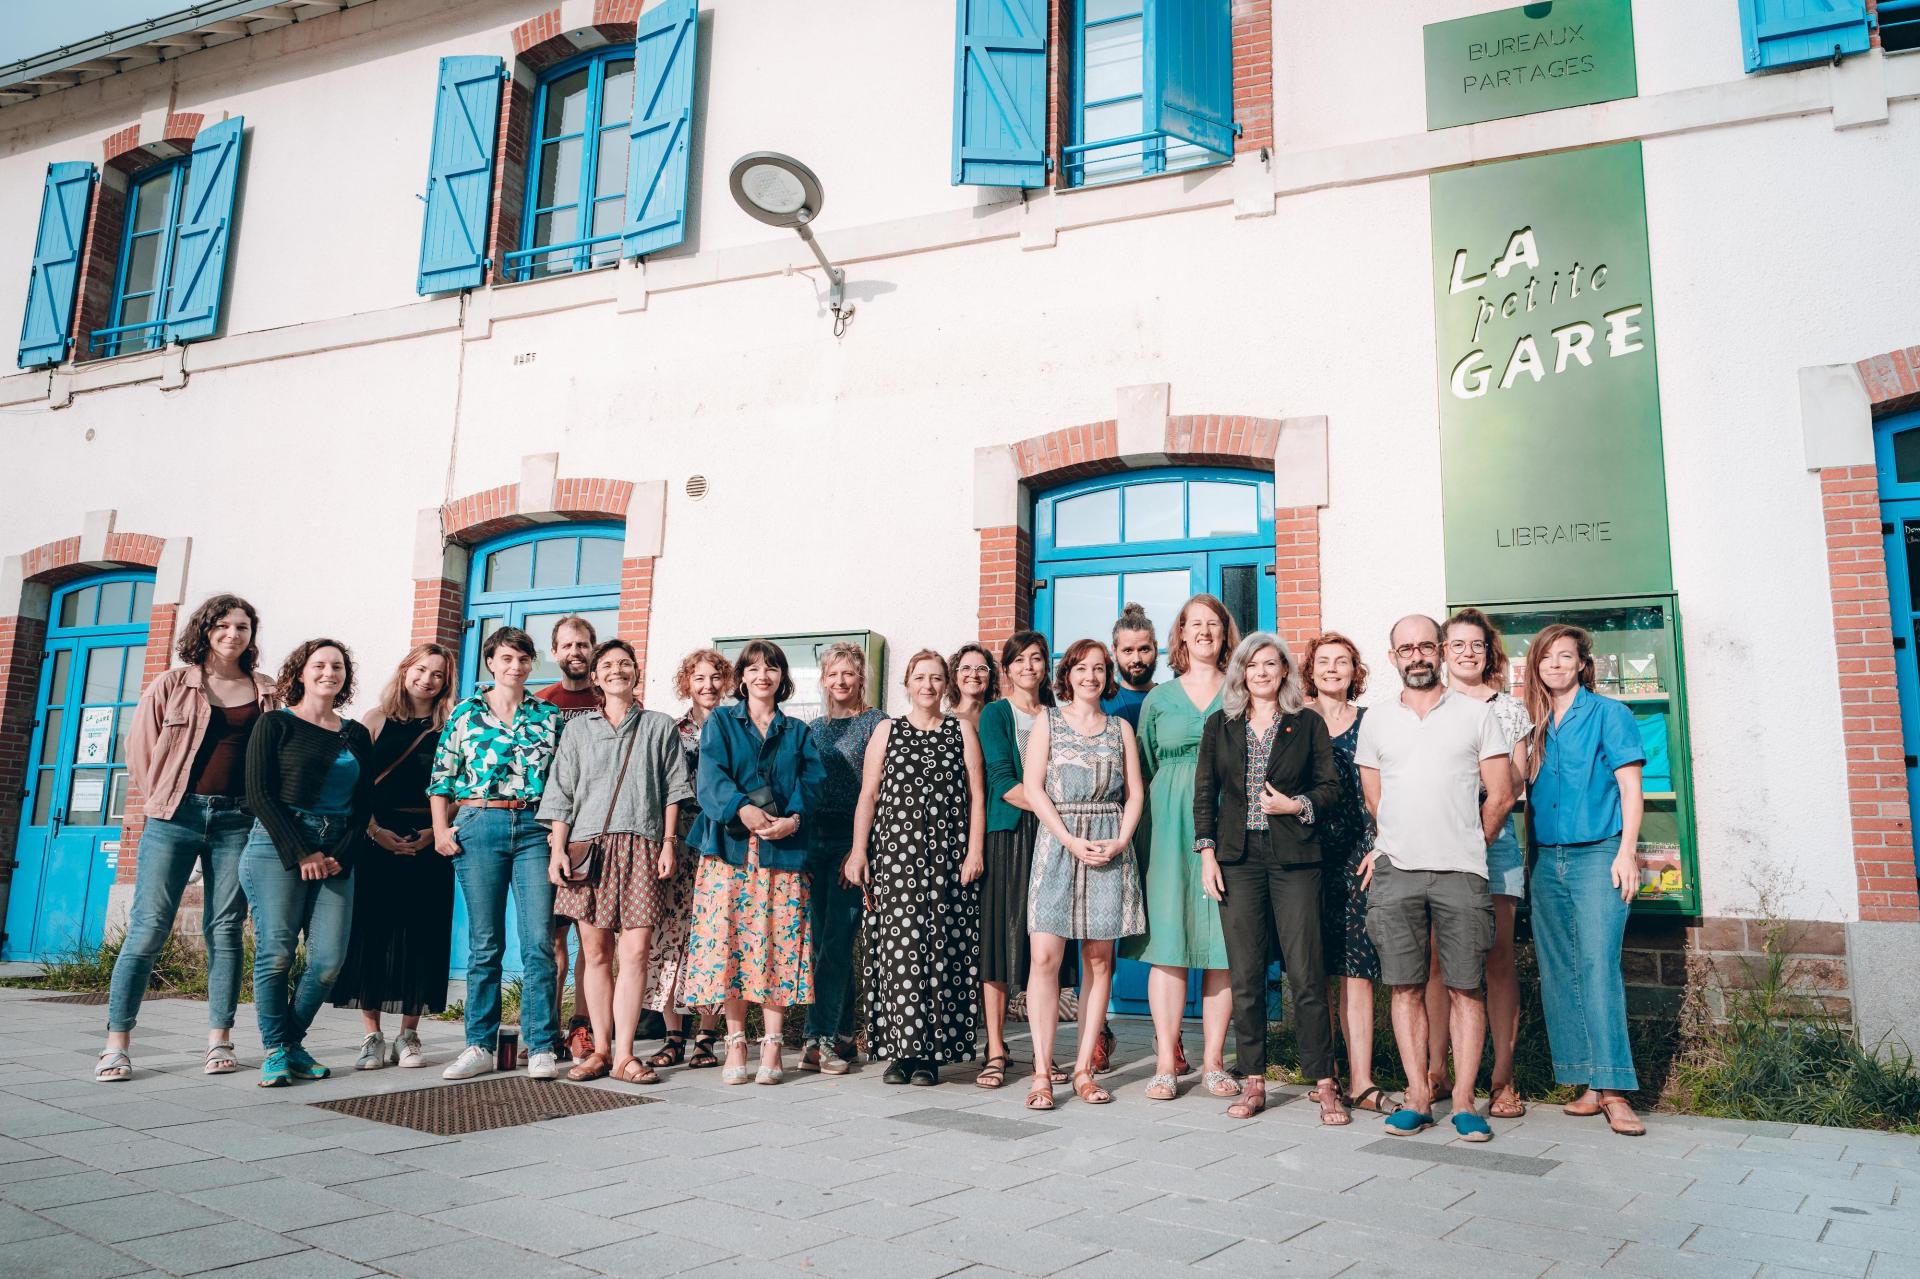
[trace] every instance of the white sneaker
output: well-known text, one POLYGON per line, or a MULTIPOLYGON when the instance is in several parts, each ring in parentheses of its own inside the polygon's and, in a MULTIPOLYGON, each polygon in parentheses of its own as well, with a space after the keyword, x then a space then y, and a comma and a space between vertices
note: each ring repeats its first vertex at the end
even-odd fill
POLYGON ((428 1065, 423 1046, 416 1031, 409 1029, 403 1029, 392 1044, 393 1062, 401 1068, 420 1068, 428 1065))
POLYGON ((380 1069, 388 1065, 386 1042, 380 1031, 374 1031, 364 1037, 361 1050, 355 1064, 355 1069, 363 1071, 380 1069))
POLYGON ((529 1078, 541 1080, 554 1080, 557 1076, 557 1058, 555 1053, 549 1051, 531 1052, 528 1061, 527 1073, 529 1078))
POLYGON ((475 1045, 468 1045, 443 1072, 443 1078, 449 1080, 464 1080, 491 1072, 494 1068, 494 1054, 491 1050, 475 1045))

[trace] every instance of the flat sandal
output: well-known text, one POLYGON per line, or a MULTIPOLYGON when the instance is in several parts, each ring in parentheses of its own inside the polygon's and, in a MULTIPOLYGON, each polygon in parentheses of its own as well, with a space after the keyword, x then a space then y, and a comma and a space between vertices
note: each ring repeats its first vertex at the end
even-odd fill
POLYGON ((1073 1074, 1072 1083, 1073 1091, 1081 1102, 1089 1104, 1106 1104, 1112 1101, 1111 1094, 1095 1082, 1092 1071, 1077 1071, 1073 1074))
POLYGON ((1012 1059, 1004 1054, 988 1057, 978 1074, 975 1081, 976 1086, 983 1089, 998 1089, 1004 1086, 1006 1079, 1006 1068, 1012 1064, 1012 1059))
POLYGON ((684 1031, 666 1033, 661 1048, 645 1059, 648 1066, 654 1068, 667 1068, 681 1065, 686 1059, 686 1035, 684 1031))
POLYGON ((1490 1094, 1489 1116, 1494 1118, 1513 1119, 1524 1117, 1528 1109, 1511 1082, 1494 1086, 1490 1094))
POLYGON ((574 1082, 586 1082, 605 1077, 610 1071, 610 1060, 607 1053, 594 1049, 566 1072, 567 1079, 574 1082))
POLYGON ((1051 1069, 1041 1069, 1032 1076, 1025 1102, 1025 1109, 1036 1111, 1050 1111, 1055 1109, 1054 1086, 1051 1069))

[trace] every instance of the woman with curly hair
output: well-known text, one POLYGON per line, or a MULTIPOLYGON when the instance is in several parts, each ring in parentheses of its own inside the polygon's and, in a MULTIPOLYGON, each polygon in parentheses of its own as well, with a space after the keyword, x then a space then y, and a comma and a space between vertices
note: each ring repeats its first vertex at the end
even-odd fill
POLYGON ((373 745, 364 726, 337 713, 352 697, 354 682, 351 654, 341 642, 320 637, 297 646, 282 665, 278 691, 285 708, 262 715, 250 739, 247 754, 246 803, 256 819, 240 864, 241 881, 255 916, 254 994, 261 1039, 268 1053, 258 1083, 263 1087, 287 1086, 297 1079, 324 1079, 332 1072, 305 1051, 305 1034, 332 987, 345 957, 352 919, 352 854, 372 815, 373 745), (291 983, 292 966, 304 934, 307 964, 296 988, 291 983))
POLYGON ((239 987, 247 904, 240 885, 240 860, 253 822, 244 807, 247 743, 256 719, 276 704, 275 683, 256 671, 258 613, 246 599, 219 593, 202 602, 186 622, 176 651, 183 665, 165 672, 148 687, 133 715, 126 748, 132 781, 144 796, 146 817, 130 919, 112 976, 107 1041, 96 1068, 97 1082, 121 1082, 131 1077, 130 1036, 158 956, 173 927, 183 891, 196 864, 201 868, 204 936, 209 963, 207 1074, 228 1074, 240 1068, 231 1039, 239 987))
MULTIPOLYGON (((679 803, 677 835, 681 852, 675 863, 675 873, 665 886, 665 904, 649 957, 644 1009, 660 1013, 667 1032, 661 1048, 645 1060, 654 1069, 685 1065, 691 1069, 718 1067, 716 1048, 720 1023, 718 1009, 704 1009, 698 1013, 698 1029, 689 1055, 683 1018, 691 1015, 682 998, 696 875, 700 858, 687 849, 687 838, 700 807, 692 797, 679 803)), ((689 707, 676 725, 689 776, 697 775, 700 733, 710 713, 733 689, 733 667, 719 650, 702 647, 684 656, 674 676, 674 691, 689 707)))
POLYGON ((992 657, 982 645, 969 641, 955 651, 947 661, 953 677, 945 692, 945 705, 950 712, 977 729, 981 711, 1000 696, 998 672, 992 657))

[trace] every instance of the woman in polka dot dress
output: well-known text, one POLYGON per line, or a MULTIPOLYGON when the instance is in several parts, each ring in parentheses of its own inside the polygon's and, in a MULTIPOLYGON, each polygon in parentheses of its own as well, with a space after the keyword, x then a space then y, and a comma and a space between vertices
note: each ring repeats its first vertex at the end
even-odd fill
POLYGON ((877 727, 867 749, 852 846, 843 871, 848 882, 868 889, 863 929, 869 1055, 890 1061, 883 1082, 929 1086, 939 1083, 939 1063, 972 1059, 980 1017, 979 988, 980 932, 978 882, 984 870, 985 803, 981 749, 972 726, 940 709, 950 678, 945 658, 924 649, 906 663, 909 713, 877 727))

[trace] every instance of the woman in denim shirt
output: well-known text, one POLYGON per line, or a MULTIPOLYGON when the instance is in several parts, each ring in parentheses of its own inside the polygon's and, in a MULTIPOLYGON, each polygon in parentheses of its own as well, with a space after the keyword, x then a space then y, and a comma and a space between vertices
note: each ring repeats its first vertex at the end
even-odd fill
POLYGON ((345 645, 330 639, 312 639, 297 647, 282 666, 279 691, 286 708, 263 715, 252 732, 247 751, 246 800, 256 820, 241 860, 240 879, 255 918, 254 991, 260 1034, 268 1054, 261 1068, 260 1087, 286 1086, 296 1079, 325 1079, 331 1072, 304 1050, 305 1035, 340 971, 349 941, 352 912, 351 851, 365 829, 372 810, 371 739, 362 725, 337 713, 353 696, 353 663, 345 645), (291 987, 291 968, 304 933, 308 963, 295 989, 291 987))
POLYGON ((689 949, 686 1002, 695 1007, 723 1006, 728 1026, 723 1084, 747 1083, 746 1004, 759 1004, 763 1016, 762 1059, 754 1082, 773 1085, 782 1082, 781 1039, 786 1008, 812 1002, 806 861, 809 843, 802 819, 826 775, 808 726, 783 714, 779 705, 794 692, 787 657, 771 640, 747 643, 734 664, 739 700, 712 713, 702 731, 696 793, 701 812, 690 833, 693 850, 701 855, 689 949))

